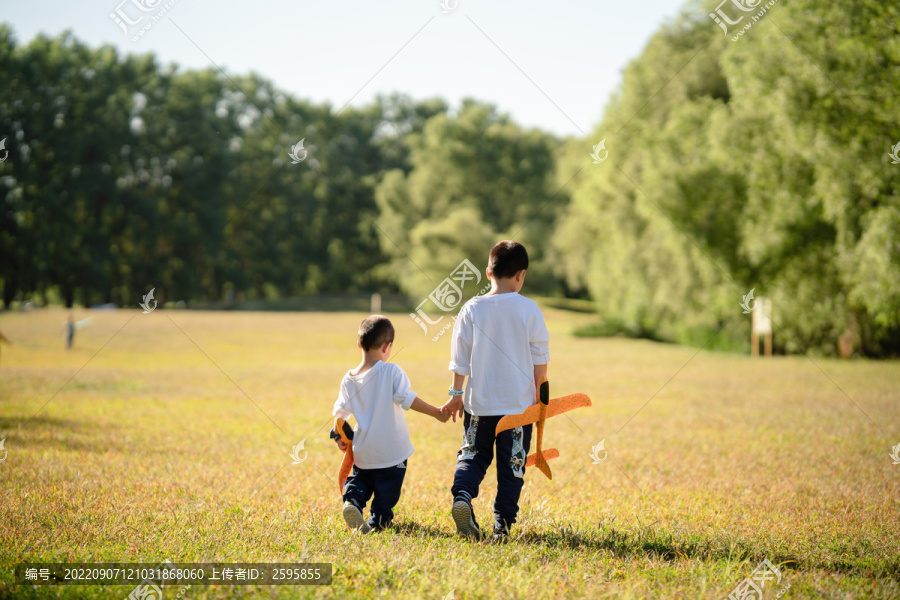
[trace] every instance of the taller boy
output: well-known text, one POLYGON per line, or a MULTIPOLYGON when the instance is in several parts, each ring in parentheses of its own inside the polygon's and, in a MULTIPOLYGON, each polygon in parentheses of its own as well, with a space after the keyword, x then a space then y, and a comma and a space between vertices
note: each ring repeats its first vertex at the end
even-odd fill
POLYGON ((549 356, 549 336, 542 313, 535 302, 520 295, 529 263, 526 247, 514 241, 501 241, 491 249, 487 270, 491 285, 490 293, 472 299, 463 306, 454 327, 449 368, 453 373, 449 400, 442 409, 451 413, 455 422, 457 416, 464 416, 464 435, 462 447, 457 454, 456 470, 452 489, 453 499, 452 513, 458 532, 467 537, 480 540, 481 532, 474 515, 471 502, 478 495, 479 487, 492 461, 495 444, 497 455, 497 494, 494 504, 493 539, 499 542, 506 541, 519 509, 518 502, 524 481, 525 464, 531 441, 532 424, 495 434, 497 423, 503 416, 522 413, 537 401, 536 391, 542 377, 546 375, 549 356))

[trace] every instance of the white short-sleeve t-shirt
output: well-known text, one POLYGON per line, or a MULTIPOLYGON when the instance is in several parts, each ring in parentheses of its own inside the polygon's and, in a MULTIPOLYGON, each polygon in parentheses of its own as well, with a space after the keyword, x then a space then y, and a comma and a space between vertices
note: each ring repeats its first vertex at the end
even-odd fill
POLYGON ((334 405, 333 414, 346 420, 352 414, 356 420, 353 442, 354 463, 358 468, 369 469, 392 467, 406 460, 414 451, 410 438, 404 412, 410 408, 417 395, 410 387, 410 382, 404 371, 396 364, 379 361, 370 370, 356 376, 346 373, 342 380, 338 397, 334 405))
POLYGON ((477 416, 520 414, 535 402, 534 365, 546 364, 549 360, 549 334, 541 311, 535 302, 515 292, 475 297, 467 302, 460 311, 453 330, 449 370, 468 377, 465 393, 465 411, 477 416))

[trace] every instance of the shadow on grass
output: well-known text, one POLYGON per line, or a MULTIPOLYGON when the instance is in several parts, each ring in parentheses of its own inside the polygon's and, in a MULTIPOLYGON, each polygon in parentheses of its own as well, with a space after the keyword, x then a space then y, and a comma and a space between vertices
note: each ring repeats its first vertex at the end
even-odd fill
POLYGON ((6 438, 6 450, 48 447, 76 452, 86 452, 103 453, 113 450, 128 450, 123 446, 111 441, 109 435, 112 430, 119 429, 117 425, 106 423, 100 424, 87 420, 76 420, 55 418, 42 415, 32 418, 18 418, 0 417, 0 438, 6 438))
POLYGON ((593 532, 581 532, 566 527, 550 532, 524 532, 513 537, 516 542, 559 548, 576 549, 605 550, 620 558, 649 557, 670 561, 689 559, 742 561, 759 562, 766 558, 783 569, 817 570, 874 577, 900 578, 900 558, 894 557, 880 560, 861 555, 856 559, 841 557, 833 560, 813 561, 796 554, 773 550, 738 539, 720 540, 699 536, 680 536, 668 530, 649 526, 629 531, 601 525, 593 532))
POLYGON ((393 529, 395 533, 400 534, 423 538, 425 537, 449 539, 455 539, 458 537, 456 533, 451 533, 437 528, 411 521, 398 521, 394 523, 393 529))
MULTIPOLYGON (((775 550, 738 539, 714 539, 709 537, 680 535, 667 529, 645 526, 630 531, 600 524, 594 531, 579 531, 565 526, 548 532, 522 531, 513 534, 511 543, 537 545, 560 549, 607 551, 621 559, 650 557, 667 561, 694 559, 707 561, 760 562, 767 558, 783 570, 822 571, 867 577, 900 579, 900 557, 878 559, 862 555, 855 559, 845 556, 822 560, 810 560, 796 554, 775 550)), ((395 533, 417 537, 458 539, 457 534, 411 521, 401 521, 395 524, 395 533)))
POLYGON ((690 558, 729 558, 741 560, 753 557, 752 549, 739 544, 731 546, 722 556, 717 556, 708 540, 701 544, 699 539, 691 541, 678 539, 663 530, 654 530, 649 527, 636 531, 626 531, 608 527, 597 528, 596 533, 582 533, 570 528, 565 527, 549 532, 523 532, 515 538, 517 542, 558 548, 575 549, 605 550, 621 558, 629 558, 637 556, 650 556, 663 560, 671 561, 690 558))

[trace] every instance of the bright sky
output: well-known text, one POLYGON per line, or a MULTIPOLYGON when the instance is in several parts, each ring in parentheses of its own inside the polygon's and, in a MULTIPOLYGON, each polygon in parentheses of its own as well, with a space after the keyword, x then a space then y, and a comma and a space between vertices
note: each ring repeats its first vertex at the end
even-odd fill
POLYGON ((418 99, 440 95, 455 107, 464 96, 492 102, 523 125, 539 127, 562 135, 588 135, 601 118, 604 105, 621 82, 623 67, 639 54, 656 28, 678 13, 685 0, 571 0, 498 2, 443 0, 452 10, 443 14, 439 0, 348 1, 258 0, 0 0, 1 20, 12 25, 19 43, 27 42, 40 32, 55 36, 67 28, 88 45, 113 44, 123 52, 139 53, 154 52, 163 63, 174 62, 193 69, 216 65, 232 73, 258 72, 286 91, 317 102, 329 102, 335 107, 367 104, 378 94, 399 91, 418 99), (118 8, 129 19, 145 18, 126 33, 108 16, 118 8), (162 18, 134 42, 130 39, 166 5, 171 5, 162 18), (143 13, 137 5, 154 7, 143 13))

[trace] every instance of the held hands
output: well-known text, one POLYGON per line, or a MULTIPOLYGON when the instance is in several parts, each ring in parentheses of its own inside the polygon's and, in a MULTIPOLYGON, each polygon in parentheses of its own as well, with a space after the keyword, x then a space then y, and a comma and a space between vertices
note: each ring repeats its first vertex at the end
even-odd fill
POLYGON ((441 422, 445 422, 451 415, 455 424, 457 416, 462 417, 463 413, 464 403, 462 396, 453 396, 448 401, 441 409, 441 412, 448 416, 441 422))

